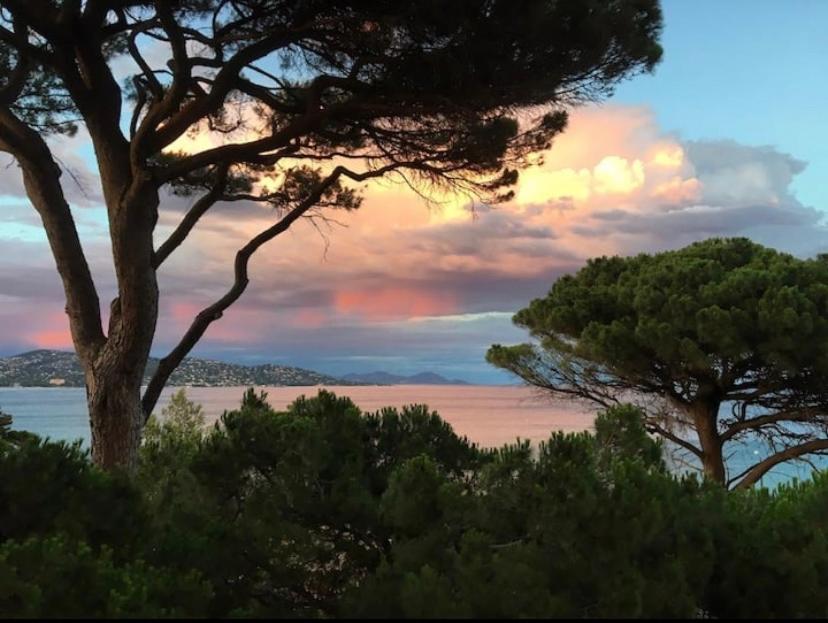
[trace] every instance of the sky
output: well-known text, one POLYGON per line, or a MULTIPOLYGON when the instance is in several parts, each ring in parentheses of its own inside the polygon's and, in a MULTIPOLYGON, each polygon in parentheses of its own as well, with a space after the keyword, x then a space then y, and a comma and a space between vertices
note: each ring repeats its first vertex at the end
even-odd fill
MULTIPOLYGON (((251 283, 242 300, 211 327, 193 355, 251 364, 269 362, 306 367, 330 374, 379 370, 406 375, 426 370, 479 383, 505 383, 512 379, 484 362, 489 344, 525 341, 525 333, 511 325, 511 316, 533 298, 543 296, 557 277, 578 269, 590 256, 670 250, 712 236, 741 236, 806 257, 827 250, 828 144, 828 84, 821 76, 828 63, 828 39, 820 31, 828 21, 828 1, 729 0, 665 1, 664 59, 652 75, 640 75, 621 85, 608 101, 573 111, 567 131, 556 140, 542 167, 523 172, 514 201, 469 212, 459 199, 430 207, 404 186, 387 182, 366 187, 364 204, 356 213, 339 215, 335 224, 301 222, 258 253, 250 264, 251 283)), ((17 166, 0 156, 0 356, 37 348, 71 349, 59 280, 36 214, 26 200, 17 166)), ((232 258, 239 245, 273 221, 271 215, 254 206, 219 206, 160 271, 161 311, 153 355, 165 355, 198 310, 222 294, 232 281, 232 258)), ((81 134, 54 144, 62 165, 74 171, 79 183, 67 180, 66 187, 103 302, 115 296, 104 210, 100 202, 88 142, 81 134)), ((168 232, 190 200, 168 196, 161 212, 158 237, 168 232)))

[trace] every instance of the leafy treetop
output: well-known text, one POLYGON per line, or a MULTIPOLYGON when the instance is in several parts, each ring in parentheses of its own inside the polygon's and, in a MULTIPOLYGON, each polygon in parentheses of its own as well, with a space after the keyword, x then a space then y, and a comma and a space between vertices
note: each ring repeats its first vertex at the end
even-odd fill
MULTIPOLYGON (((731 476, 733 483, 741 476, 748 485, 778 463, 828 448, 828 392, 828 263, 822 258, 802 260, 741 238, 706 240, 676 251, 630 257, 603 257, 591 260, 577 274, 561 277, 547 294, 516 314, 514 323, 529 330, 536 343, 507 347, 494 345, 487 354, 490 362, 516 373, 529 383, 562 395, 608 404, 633 396, 641 403, 649 401, 649 429, 676 441, 703 460, 721 461, 721 445, 757 434, 770 444, 771 455, 745 474, 731 476), (701 437, 698 446, 674 434, 676 426, 693 426, 701 437), (732 413, 719 416, 720 407, 726 403, 732 413)), ((723 480, 724 473, 708 474, 723 480)))

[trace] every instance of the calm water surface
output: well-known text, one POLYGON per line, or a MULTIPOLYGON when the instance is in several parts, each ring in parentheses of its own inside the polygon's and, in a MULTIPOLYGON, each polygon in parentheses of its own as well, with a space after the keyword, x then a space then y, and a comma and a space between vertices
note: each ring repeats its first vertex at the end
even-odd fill
MULTIPOLYGON (((484 447, 495 447, 526 438, 534 443, 547 439, 552 431, 576 432, 591 429, 595 410, 539 397, 532 389, 520 386, 413 386, 331 386, 326 388, 339 395, 348 396, 364 411, 375 411, 383 407, 426 404, 441 415, 457 432, 484 447)), ((13 416, 13 428, 29 431, 54 440, 81 440, 84 446, 89 447, 90 436, 84 388, 0 388, 0 410, 13 416)), ((214 421, 226 410, 238 407, 246 387, 187 388, 188 397, 202 405, 209 421, 214 421)), ((272 407, 282 410, 300 395, 314 396, 319 389, 315 387, 264 387, 272 407)), ((730 469, 737 473, 744 467, 753 463, 767 451, 759 442, 746 442, 729 459, 730 469)), ((769 486, 794 478, 807 478, 811 468, 801 464, 789 464, 780 466, 764 477, 763 484, 769 486)), ((175 388, 167 388, 159 401, 158 411, 165 406, 175 388)), ((820 456, 816 462, 824 468, 828 459, 820 456)))
MULTIPOLYGON (((509 386, 332 386, 325 388, 338 394, 348 396, 364 411, 375 411, 383 407, 425 403, 450 423, 456 432, 485 447, 498 446, 521 438, 536 442, 546 439, 554 429, 569 432, 586 430, 592 425, 593 415, 587 410, 538 398, 530 388, 509 386)), ((57 440, 81 440, 88 446, 90 436, 84 388, 0 388, 0 410, 13 416, 14 428, 28 431, 57 440)), ((217 419, 224 410, 237 408, 246 387, 187 387, 187 397, 202 405, 210 421, 217 419)), ((264 387, 271 405, 281 410, 300 395, 316 395, 317 387, 264 387)), ((158 412, 166 404, 175 388, 167 388, 159 401, 158 412)))

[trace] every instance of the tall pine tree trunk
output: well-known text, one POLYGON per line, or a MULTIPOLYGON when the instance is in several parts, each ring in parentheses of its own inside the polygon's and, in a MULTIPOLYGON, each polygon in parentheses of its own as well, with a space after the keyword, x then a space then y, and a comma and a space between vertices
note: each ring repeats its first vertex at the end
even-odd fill
POLYGON ((119 468, 131 470, 137 465, 138 453, 144 421, 144 413, 141 405, 140 394, 141 377, 104 364, 87 375, 87 398, 92 440, 92 459, 98 466, 108 470, 119 468))
POLYGON ((109 208, 110 228, 119 296, 112 302, 106 343, 86 364, 87 399, 92 433, 92 455, 96 464, 105 469, 122 468, 131 470, 136 466, 145 416, 141 401, 141 387, 156 328, 159 295, 153 257, 152 233, 156 222, 159 200, 156 187, 148 180, 134 179, 119 196, 116 204, 109 208))
POLYGON ((64 287, 66 307, 73 343, 85 372, 88 405, 92 435, 92 456, 97 464, 107 469, 135 467, 144 417, 140 397, 141 384, 155 330, 158 307, 158 292, 154 262, 153 231, 158 218, 159 188, 145 157, 123 134, 121 127, 121 90, 96 42, 88 41, 89 45, 72 48, 78 56, 66 65, 66 74, 70 79, 66 85, 90 135, 97 162, 107 214, 118 293, 112 305, 108 331, 104 332, 96 287, 77 232, 71 210, 60 183, 61 171, 40 131, 23 122, 8 107, 0 107, 0 151, 12 154, 21 166, 26 191, 43 224, 64 287))
POLYGON ((95 463, 104 469, 123 468, 131 470, 136 466, 142 431, 146 417, 141 400, 141 388, 156 325, 158 294, 154 270, 148 268, 140 278, 122 280, 120 288, 121 295, 113 302, 107 342, 86 365, 87 400, 92 436, 92 456, 95 463))
POLYGON ((158 295, 155 273, 151 267, 145 267, 143 274, 132 270, 129 278, 120 280, 120 297, 113 302, 106 343, 85 363, 87 399, 92 437, 92 457, 96 464, 105 469, 123 468, 130 470, 135 467, 144 423, 146 418, 141 401, 141 388, 157 321, 158 295))
POLYGON ((718 416, 720 403, 717 399, 709 398, 701 398, 691 405, 689 410, 698 436, 702 452, 701 461, 704 474, 706 478, 722 485, 726 485, 726 471, 723 453, 723 444, 718 429, 718 416))

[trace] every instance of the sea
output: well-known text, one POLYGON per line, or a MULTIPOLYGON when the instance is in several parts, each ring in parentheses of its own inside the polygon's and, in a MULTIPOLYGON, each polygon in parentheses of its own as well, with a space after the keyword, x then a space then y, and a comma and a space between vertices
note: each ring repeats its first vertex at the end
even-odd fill
MULTIPOLYGON (((429 385, 397 385, 393 386, 328 386, 324 388, 341 396, 349 396, 364 412, 372 412, 386 406, 399 407, 415 404, 425 404, 450 424, 455 432, 484 447, 497 447, 520 440, 529 440, 533 445, 545 440, 555 431, 578 432, 592 430, 595 410, 569 402, 552 399, 524 386, 429 385)), ((29 431, 53 440, 78 441, 87 449, 91 441, 84 388, 42 388, 0 387, 0 411, 13 417, 13 429, 29 431)), ((187 387, 187 397, 203 406, 208 422, 215 422, 224 411, 237 408, 247 387, 187 387)), ((314 387, 256 387, 267 394, 268 402, 276 409, 283 409, 299 396, 314 396, 320 388, 314 387)), ((760 484, 771 487, 791 480, 808 478, 813 468, 799 462, 779 466, 767 474, 760 484)), ((748 441, 735 449, 729 459, 729 468, 733 474, 754 462, 765 452, 760 443, 748 441)), ((166 388, 160 397, 157 412, 163 408, 177 388, 166 388)), ((687 469, 676 462, 675 469, 687 469)))

